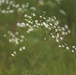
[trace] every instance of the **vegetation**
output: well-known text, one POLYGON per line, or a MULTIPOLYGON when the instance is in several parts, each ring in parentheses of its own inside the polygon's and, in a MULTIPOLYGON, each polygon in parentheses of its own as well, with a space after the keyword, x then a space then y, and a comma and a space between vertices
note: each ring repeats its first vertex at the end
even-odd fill
POLYGON ((36 0, 1 0, 0 3, 0 75, 76 75, 76 44, 75 40, 76 36, 76 25, 75 27, 76 22, 75 15, 76 17, 75 4, 76 0, 71 1, 67 0, 36 0))

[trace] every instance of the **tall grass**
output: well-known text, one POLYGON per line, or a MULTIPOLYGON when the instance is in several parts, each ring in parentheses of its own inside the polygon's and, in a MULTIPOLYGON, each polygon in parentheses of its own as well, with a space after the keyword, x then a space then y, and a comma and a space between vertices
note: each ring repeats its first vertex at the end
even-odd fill
MULTIPOLYGON (((76 70, 75 54, 76 46, 71 43, 72 40, 70 38, 70 43, 68 37, 72 36, 71 35, 71 31, 69 29, 68 25, 60 26, 60 20, 57 20, 56 16, 48 17, 46 12, 43 11, 40 15, 39 13, 39 15, 35 13, 38 10, 34 7, 29 6, 29 3, 23 4, 22 5, 18 4, 17 4, 13 1, 9 1, 7 0, 7 2, 5 1, 1 2, 0 5, 0 6, 4 6, 4 8, 1 7, 0 13, 2 14, 9 15, 15 14, 17 19, 14 24, 13 24, 11 29, 9 28, 7 29, 9 30, 3 30, 4 32, 0 35, 2 35, 1 40, 2 38, 1 47, 1 56, 2 56, 0 64, 1 64, 0 73, 2 75, 74 75, 76 74, 75 70, 76 70), (5 10, 5 5, 7 5, 6 9, 5 10)), ((8 28, 10 25, 8 22, 8 24, 8 28)), ((10 18, 9 21, 10 23, 10 18)))

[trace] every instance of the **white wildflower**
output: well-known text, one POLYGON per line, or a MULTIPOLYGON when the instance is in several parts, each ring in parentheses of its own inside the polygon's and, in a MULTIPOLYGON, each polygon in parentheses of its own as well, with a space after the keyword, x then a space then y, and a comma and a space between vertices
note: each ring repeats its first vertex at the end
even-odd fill
POLYGON ((10 55, 14 57, 15 56, 13 53, 10 55))
POLYGON ((74 52, 74 50, 71 51, 74 52))

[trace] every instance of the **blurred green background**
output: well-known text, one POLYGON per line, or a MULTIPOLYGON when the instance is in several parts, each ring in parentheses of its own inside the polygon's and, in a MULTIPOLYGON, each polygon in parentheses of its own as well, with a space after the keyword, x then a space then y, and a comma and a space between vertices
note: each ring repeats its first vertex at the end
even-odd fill
MULTIPOLYGON (((14 8, 10 7, 16 12, 12 13, 7 13, 5 14, 0 12, 0 75, 76 75, 76 52, 72 53, 71 51, 62 51, 65 49, 62 49, 58 48, 58 47, 54 40, 49 41, 49 36, 48 34, 47 39, 45 42, 43 39, 44 36, 46 36, 46 32, 44 32, 44 30, 39 29, 34 32, 32 32, 28 35, 29 34, 25 34, 25 29, 18 29, 16 25, 19 21, 20 22, 24 21, 24 14, 28 14, 28 15, 32 12, 33 12, 37 15, 42 15, 40 14, 44 11, 46 12, 46 16, 53 17, 51 16, 56 16, 57 18, 60 22, 59 26, 65 26, 63 25, 67 24, 72 33, 69 36, 65 37, 65 41, 68 42, 68 45, 76 45, 76 40, 75 42, 76 34, 76 0, 12 0, 17 4, 24 4, 29 3, 29 6, 26 11, 22 10, 25 12, 19 12, 14 8), (20 33, 20 35, 24 35, 27 39, 29 41, 25 41, 21 43, 21 44, 17 46, 13 43, 11 43, 8 41, 10 37, 9 34, 5 39, 4 34, 7 34, 8 31, 12 31, 14 34, 17 31, 21 32, 20 33), (12 57, 10 53, 14 51, 18 51, 18 49, 22 46, 26 46, 26 50, 21 52, 18 52, 16 56, 14 57, 12 57), (34 11, 30 10, 30 7, 32 6, 36 7, 36 11, 34 11)), ((0 11, 4 9, 6 9, 7 5, 5 3, 1 5, 0 6, 0 11)), ((38 17, 35 18, 38 19, 38 17)))

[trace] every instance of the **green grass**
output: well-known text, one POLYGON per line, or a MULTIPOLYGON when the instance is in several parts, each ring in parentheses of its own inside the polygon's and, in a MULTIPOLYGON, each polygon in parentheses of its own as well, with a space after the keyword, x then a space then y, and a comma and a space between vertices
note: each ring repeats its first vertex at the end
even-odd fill
POLYGON ((1 75, 11 75, 9 74, 14 75, 67 75, 65 74, 70 75, 74 75, 76 74, 75 69, 76 71, 75 53, 69 52, 71 51, 65 51, 64 53, 64 49, 60 48, 62 49, 58 48, 57 43, 54 42, 54 40, 49 40, 48 36, 47 37, 48 39, 46 40, 44 40, 44 36, 41 36, 46 33, 41 33, 42 31, 40 29, 35 31, 27 35, 28 37, 27 36, 27 41, 25 41, 18 46, 14 46, 13 44, 8 44, 10 43, 5 40, 4 39, 4 43, 3 41, 5 47, 4 48, 5 51, 2 51, 1 54, 3 53, 3 54, 0 59, 1 59, 0 65, 1 67, 0 66, 0 71, 1 75), (20 46, 23 46, 21 45, 26 45, 26 50, 21 52, 20 53, 18 50, 20 46), (10 54, 11 51, 15 51, 14 50, 18 51, 17 53, 18 54, 14 57, 13 58, 10 54), (40 33, 42 34, 39 34, 40 33), (10 50, 7 50, 8 49, 10 50))
MULTIPOLYGON (((39 18, 38 15, 44 16, 45 15, 40 12, 43 12, 42 8, 37 4, 37 5, 35 4, 38 10, 35 11, 31 10, 30 9, 31 6, 27 8, 29 8, 28 10, 26 7, 27 11, 21 12, 17 12, 15 8, 12 9, 16 11, 15 12, 11 14, 12 13, 4 14, 0 12, 0 75, 76 75, 76 52, 71 52, 72 49, 74 49, 70 47, 74 44, 75 46, 75 39, 71 39, 72 33, 66 36, 64 36, 64 41, 60 41, 57 43, 55 39, 54 40, 50 34, 50 33, 54 33, 55 36, 56 34, 56 33, 54 29, 52 30, 47 30, 49 29, 45 27, 47 26, 41 26, 38 28, 34 28, 34 30, 28 33, 27 32, 28 28, 29 30, 29 26, 28 26, 24 28, 18 27, 17 24, 18 23, 24 22, 25 24, 29 22, 26 22, 25 19, 32 21, 31 20, 31 19, 25 17, 24 19, 23 15, 27 14, 31 15, 32 12, 34 12, 37 16, 32 18, 34 19, 32 19, 33 24, 30 24, 30 26, 34 26, 36 23, 33 22, 36 20, 41 21, 38 23, 42 24, 43 20, 44 22, 48 22, 46 20, 39 18), (24 41, 22 43, 21 41, 18 45, 16 42, 9 42, 9 38, 10 40, 12 37, 8 31, 10 31, 18 38, 24 41), (68 44, 68 45, 70 48, 70 50, 68 50, 65 48, 59 48, 58 46, 59 44, 63 44, 64 42, 68 44), (18 50, 22 47, 25 46, 25 49, 21 51, 18 50), (13 54, 14 51, 16 51, 16 52, 15 56, 10 55, 13 54), (18 35, 14 33, 19 32, 19 34, 18 35), (21 38, 21 35, 25 36, 23 37, 25 38, 21 38), (6 35, 4 38, 5 33, 6 35)), ((17 2, 21 4, 25 2, 24 0, 23 2, 20 0, 17 2)), ((29 5, 33 5, 34 1, 33 2, 29 5)), ((46 12, 45 16, 49 15, 46 12)), ((5 9, 5 7, 1 7, 4 9, 5 9)), ((53 24, 55 23, 51 21, 53 24)), ((61 36, 61 32, 59 32, 60 34, 61 36)), ((48 18, 47 16, 46 19, 48 18)), ((61 19, 60 21, 62 22, 61 19)), ((45 7, 47 7, 46 5, 45 7)), ((30 0, 29 1, 30 3, 30 0)), ((49 11, 50 13, 50 10, 49 11)), ((56 15, 56 12, 55 13, 56 15)), ((49 26, 49 23, 48 24, 49 26)), ((60 24, 59 25, 60 27, 60 24)))

